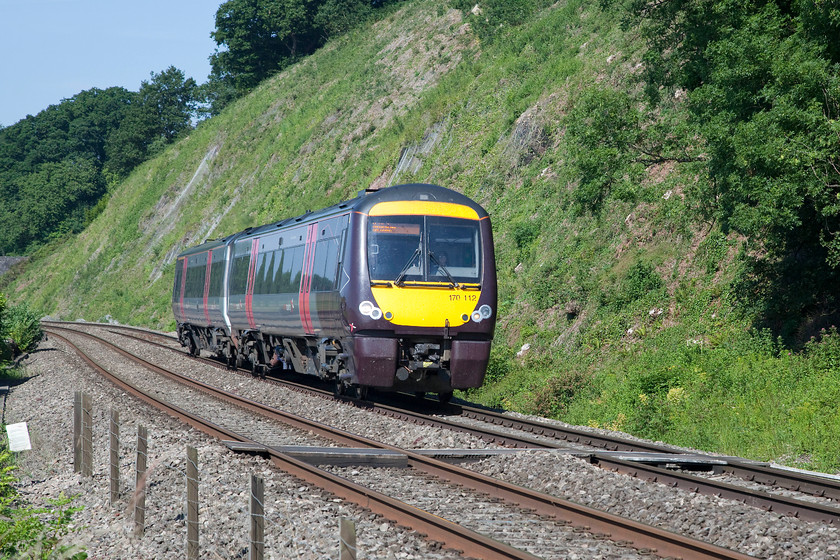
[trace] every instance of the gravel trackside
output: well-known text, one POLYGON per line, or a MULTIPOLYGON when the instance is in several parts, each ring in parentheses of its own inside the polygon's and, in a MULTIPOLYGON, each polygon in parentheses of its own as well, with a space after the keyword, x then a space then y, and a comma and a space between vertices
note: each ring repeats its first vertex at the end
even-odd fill
POLYGON ((47 340, 24 362, 29 379, 12 387, 5 401, 4 418, 5 423, 28 422, 33 449, 20 454, 18 476, 20 494, 36 506, 60 495, 77 496, 72 505, 85 507, 74 517, 78 531, 65 540, 84 548, 91 559, 158 559, 184 557, 186 549, 185 492, 186 445, 198 449, 200 485, 199 490, 200 557, 211 559, 247 558, 248 544, 250 478, 253 473, 264 479, 266 519, 265 558, 325 559, 338 557, 339 519, 346 516, 356 521, 359 558, 406 559, 453 559, 461 556, 370 513, 338 499, 277 470, 269 461, 231 452, 220 443, 132 399, 97 376, 72 353, 66 352, 61 342, 47 340), (93 478, 88 480, 73 472, 72 432, 74 391, 89 393, 93 404, 94 442, 93 478), (149 469, 145 534, 141 539, 133 536, 133 509, 129 503, 134 490, 137 425, 148 427, 149 469), (112 407, 120 412, 120 464, 121 500, 115 508, 109 504, 108 451, 108 424, 112 407))

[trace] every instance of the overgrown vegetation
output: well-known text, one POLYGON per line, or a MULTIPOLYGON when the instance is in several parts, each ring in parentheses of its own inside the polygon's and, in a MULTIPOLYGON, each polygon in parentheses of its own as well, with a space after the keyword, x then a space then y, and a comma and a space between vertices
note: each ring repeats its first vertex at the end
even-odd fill
POLYGON ((50 501, 47 507, 33 507, 21 502, 14 486, 17 480, 13 473, 15 469, 14 457, 7 447, 0 451, 0 554, 4 558, 43 560, 61 559, 84 560, 88 555, 74 546, 63 543, 63 538, 78 529, 72 527, 74 514, 82 509, 78 507, 71 507, 72 498, 62 497, 50 501))
POLYGON ((834 259, 838 141, 837 92, 836 3, 819 3, 819 17, 807 4, 674 2, 650 4, 519 1, 467 3, 456 0, 414 0, 377 22, 352 30, 268 80, 116 185, 107 206, 72 243, 59 240, 40 251, 6 288, 8 293, 64 318, 97 320, 108 314, 124 322, 173 329, 169 303, 174 255, 184 246, 337 202, 368 186, 421 181, 451 186, 483 203, 493 218, 499 279, 498 326, 486 386, 465 396, 486 404, 537 413, 715 451, 830 470, 840 470, 840 459, 830 446, 840 438, 838 399, 837 271, 834 259))
POLYGON ((5 294, 0 293, 0 363, 13 359, 19 354, 33 350, 44 335, 40 325, 40 316, 24 302, 18 305, 8 306, 5 294))
POLYGON ((695 183, 691 192, 694 205, 703 210, 703 217, 718 224, 722 232, 736 231, 751 242, 754 286, 763 286, 761 320, 792 344, 801 315, 815 313, 836 314, 836 288, 840 275, 840 139, 840 55, 836 42, 840 34, 840 4, 835 1, 725 1, 712 4, 699 0, 656 3, 634 0, 613 3, 619 13, 629 13, 624 23, 639 28, 648 45, 642 77, 650 107, 658 107, 663 98, 685 92, 685 110, 693 136, 682 141, 702 158, 704 179, 695 183))
MULTIPOLYGON (((8 447, 8 442, 4 440, 0 445, 0 556, 4 558, 49 560, 56 559, 82 560, 88 556, 76 546, 64 543, 64 537, 80 529, 73 527, 73 516, 82 508, 70 506, 73 500, 62 495, 58 499, 48 500, 48 506, 35 507, 21 500, 15 487, 18 479, 13 475, 16 468, 15 457, 8 447)), ((20 353, 33 350, 42 336, 39 317, 26 303, 8 306, 5 295, 0 292, 0 366, 20 353)), ((21 374, 16 370, 3 372, 1 377, 18 379, 21 374)))

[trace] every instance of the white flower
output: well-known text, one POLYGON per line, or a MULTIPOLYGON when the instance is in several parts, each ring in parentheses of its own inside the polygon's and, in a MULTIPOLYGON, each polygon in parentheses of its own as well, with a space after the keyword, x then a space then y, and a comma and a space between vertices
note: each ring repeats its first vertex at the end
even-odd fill
POLYGON ((673 193, 673 191, 672 190, 668 190, 663 196, 662 198, 665 200, 668 200, 671 196, 673 193))

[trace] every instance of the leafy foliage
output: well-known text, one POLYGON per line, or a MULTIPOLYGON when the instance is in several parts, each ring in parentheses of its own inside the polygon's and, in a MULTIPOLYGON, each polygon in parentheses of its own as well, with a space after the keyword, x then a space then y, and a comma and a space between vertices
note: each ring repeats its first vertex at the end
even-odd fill
POLYGON ((321 34, 327 38, 338 36, 348 32, 353 28, 365 22, 373 13, 373 5, 367 0, 325 0, 318 8, 315 18, 315 24, 320 30, 321 34))
POLYGON ((837 39, 840 34, 840 10, 835 2, 750 2, 687 0, 654 3, 632 0, 626 4, 634 16, 628 23, 640 23, 649 47, 644 78, 651 103, 660 103, 668 94, 686 91, 691 124, 705 148, 705 169, 708 179, 697 183, 691 193, 707 218, 720 224, 723 232, 735 231, 748 237, 755 250, 756 261, 753 285, 770 284, 763 294, 765 320, 772 325, 781 324, 790 312, 806 314, 818 308, 837 306, 836 285, 840 277, 840 124, 840 55, 837 39))
POLYGON ((77 507, 68 507, 73 499, 62 496, 57 499, 49 501, 49 507, 36 508, 19 503, 14 485, 16 479, 12 472, 16 469, 13 463, 13 456, 7 448, 0 451, 0 552, 3 558, 26 558, 44 560, 60 558, 75 560, 84 560, 88 555, 74 546, 62 544, 63 537, 79 529, 72 529, 73 515, 83 508, 77 507))
MULTIPOLYGON (((3 336, 0 336, 0 365, 11 357, 11 350, 8 346, 3 336)), ((5 294, 0 293, 0 334, 3 330, 4 320, 4 314, 5 316, 7 302, 5 294)))
POLYGON ((0 335, 3 339, 11 340, 20 352, 27 352, 32 350, 43 337, 43 332, 40 325, 40 316, 24 302, 18 305, 7 307, 4 314, 0 315, 0 335))
POLYGON ((106 187, 99 173, 106 163, 105 140, 110 132, 116 128, 128 109, 133 94, 122 88, 110 88, 106 90, 91 89, 51 107, 34 117, 30 116, 14 125, 0 129, 0 197, 5 202, 0 208, 0 254, 23 254, 55 235, 80 231, 83 225, 85 209, 95 204, 106 187))
POLYGON ((139 91, 118 127, 109 135, 105 145, 109 169, 118 174, 124 176, 139 164, 155 154, 165 145, 172 142, 180 134, 191 127, 191 117, 196 109, 196 94, 197 86, 192 78, 186 79, 183 72, 174 67, 170 67, 159 74, 151 73, 151 80, 142 82, 139 91))
POLYGON ((313 0, 284 0, 274 3, 257 0, 229 0, 220 6, 216 14, 216 29, 210 35, 223 50, 219 50, 211 56, 212 74, 218 79, 229 82, 240 92, 248 91, 264 79, 291 63, 303 54, 308 54, 318 46, 318 37, 312 26, 316 4, 313 0))
POLYGON ((216 13, 215 29, 211 34, 218 47, 210 58, 212 70, 210 80, 202 89, 211 115, 218 114, 225 105, 250 91, 265 79, 312 53, 329 38, 343 34, 371 17, 375 9, 383 7, 397 0, 281 0, 277 3, 263 0, 229 0, 221 4, 216 13))
POLYGON ((576 371, 571 371, 549 376, 534 384, 529 393, 528 402, 526 406, 526 412, 546 417, 563 417, 568 411, 569 406, 579 394, 587 388, 591 380, 581 373, 576 371))
POLYGON ((633 200, 643 167, 634 161, 643 132, 640 127, 641 116, 627 93, 600 86, 594 86, 582 92, 566 121, 566 130, 571 139, 570 146, 571 155, 578 170, 580 183, 574 193, 574 198, 581 208, 593 212, 599 211, 606 201, 612 198, 633 200))
POLYGON ((123 176, 190 127, 195 107, 195 81, 185 78, 181 70, 171 67, 141 84, 140 92, 131 92, 122 88, 94 89, 84 91, 0 131, 0 197, 5 202, 0 208, 0 254, 30 254, 39 246, 68 234, 80 232, 91 219, 91 213, 107 190, 107 176, 123 176))
POLYGON ((489 0, 477 3, 471 0, 452 0, 452 6, 461 10, 467 15, 472 26, 479 38, 485 42, 493 40, 496 36, 502 34, 510 28, 520 25, 526 21, 536 10, 545 6, 549 2, 529 0, 489 0))

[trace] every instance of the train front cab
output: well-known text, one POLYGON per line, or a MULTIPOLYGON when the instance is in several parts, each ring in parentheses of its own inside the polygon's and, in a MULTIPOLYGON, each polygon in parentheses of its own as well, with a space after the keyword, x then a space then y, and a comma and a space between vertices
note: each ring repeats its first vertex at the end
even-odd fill
POLYGON ((438 393, 442 400, 448 400, 453 390, 481 386, 486 370, 495 326, 496 296, 495 264, 490 219, 482 209, 458 194, 458 203, 435 200, 385 201, 374 204, 367 213, 364 230, 364 259, 370 297, 358 302, 359 336, 354 337, 355 366, 359 384, 395 390, 438 393))

